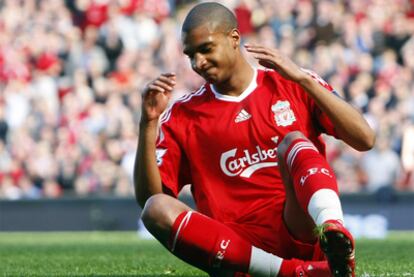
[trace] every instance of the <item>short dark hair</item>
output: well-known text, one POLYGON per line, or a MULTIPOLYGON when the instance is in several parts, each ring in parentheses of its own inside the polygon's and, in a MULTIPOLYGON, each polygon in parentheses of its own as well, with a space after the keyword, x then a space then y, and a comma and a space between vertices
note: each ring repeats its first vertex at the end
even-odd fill
POLYGON ((219 29, 224 32, 228 32, 238 27, 237 19, 236 18, 232 11, 223 5, 215 2, 206 2, 197 5, 191 9, 186 17, 182 26, 182 32, 186 33, 199 26, 205 23, 211 23, 214 27, 219 29))

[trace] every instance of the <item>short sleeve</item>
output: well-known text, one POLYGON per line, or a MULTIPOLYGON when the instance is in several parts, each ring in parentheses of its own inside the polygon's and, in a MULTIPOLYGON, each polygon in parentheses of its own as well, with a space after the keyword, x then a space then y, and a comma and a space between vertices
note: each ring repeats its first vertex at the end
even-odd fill
POLYGON ((163 186, 163 192, 172 196, 176 197, 184 185, 191 183, 190 178, 190 173, 187 158, 180 144, 179 134, 180 132, 180 125, 174 124, 177 120, 174 116, 174 114, 170 114, 167 121, 164 116, 161 120, 161 124, 160 124, 156 147, 156 157, 157 163, 160 173, 163 186))

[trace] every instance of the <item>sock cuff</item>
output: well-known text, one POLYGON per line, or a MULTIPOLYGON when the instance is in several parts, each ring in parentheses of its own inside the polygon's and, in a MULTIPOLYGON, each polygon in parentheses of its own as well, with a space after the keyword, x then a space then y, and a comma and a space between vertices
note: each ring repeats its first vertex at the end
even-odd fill
POLYGON ((171 231, 168 243, 168 246, 171 252, 174 252, 175 248, 180 232, 183 228, 185 228, 189 221, 193 212, 194 211, 185 211, 181 213, 180 213, 174 222, 171 231))
POLYGON ((329 220, 339 220, 343 223, 343 214, 341 205, 339 197, 336 191, 329 189, 320 189, 313 194, 310 199, 308 205, 308 212, 313 219, 316 225, 320 225, 329 220))
POLYGON ((261 249, 252 246, 251 256, 250 261, 248 273, 253 276, 259 276, 274 277, 278 276, 283 260, 283 259, 270 253, 268 253, 261 249))
POLYGON ((293 164, 296 159, 297 156, 301 151, 306 150, 313 150, 319 153, 318 149, 317 149, 313 143, 306 139, 300 138, 295 140, 294 140, 289 146, 285 154, 285 162, 289 171, 291 171, 293 164))

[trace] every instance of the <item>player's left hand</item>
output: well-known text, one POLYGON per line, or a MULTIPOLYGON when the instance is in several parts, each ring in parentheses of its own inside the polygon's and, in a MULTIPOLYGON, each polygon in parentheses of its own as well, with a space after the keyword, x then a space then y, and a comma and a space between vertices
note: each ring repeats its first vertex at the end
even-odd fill
POLYGON ((244 46, 248 52, 252 53, 254 58, 258 60, 259 64, 265 67, 275 70, 285 78, 292 81, 299 82, 307 78, 307 74, 303 71, 292 61, 288 57, 282 53, 277 49, 271 49, 266 47, 255 45, 245 44, 244 46))

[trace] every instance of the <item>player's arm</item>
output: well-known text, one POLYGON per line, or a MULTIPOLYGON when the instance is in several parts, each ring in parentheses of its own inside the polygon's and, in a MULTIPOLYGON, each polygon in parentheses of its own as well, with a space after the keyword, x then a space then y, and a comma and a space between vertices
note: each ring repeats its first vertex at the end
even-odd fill
POLYGON ((261 65, 273 69, 281 74, 285 78, 296 82, 305 90, 318 106, 329 118, 335 126, 336 133, 341 139, 354 148, 360 151, 366 151, 373 147, 375 140, 375 133, 368 124, 359 111, 339 97, 332 93, 326 93, 326 88, 317 82, 315 82, 311 76, 302 70, 286 56, 276 49, 271 49, 259 46, 246 45, 246 50, 252 53, 261 65))
POLYGON ((159 117, 166 108, 168 104, 175 82, 175 74, 171 73, 167 73, 160 76, 148 85, 145 89, 142 101, 142 114, 139 129, 139 139, 134 168, 134 183, 136 199, 140 206, 143 207, 147 199, 153 195, 158 193, 162 193, 162 185, 160 173, 156 161, 156 143, 159 117))
POLYGON ((305 73, 305 76, 298 82, 303 89, 312 97, 318 106, 329 118, 335 127, 335 130, 338 137, 357 150, 362 151, 370 150, 374 146, 375 140, 375 134, 360 112, 341 98, 333 93, 326 93, 327 89, 309 75, 305 73))

